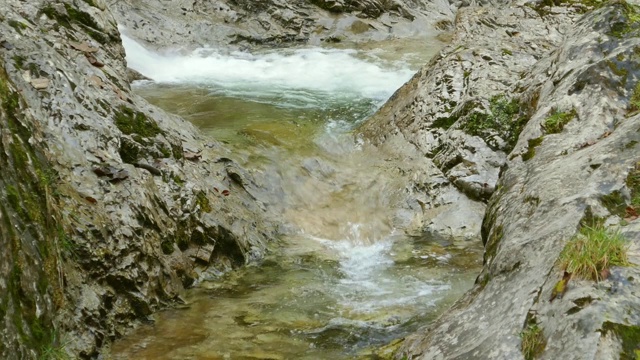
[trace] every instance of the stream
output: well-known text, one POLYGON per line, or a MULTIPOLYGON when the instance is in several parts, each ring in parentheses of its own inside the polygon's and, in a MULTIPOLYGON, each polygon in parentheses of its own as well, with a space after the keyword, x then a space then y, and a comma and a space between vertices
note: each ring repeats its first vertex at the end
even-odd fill
POLYGON ((352 130, 385 102, 417 69, 439 50, 441 44, 431 38, 400 40, 370 44, 335 44, 328 48, 302 48, 223 53, 213 49, 200 49, 187 55, 176 52, 153 53, 123 35, 129 66, 154 80, 135 84, 135 91, 155 105, 190 120, 204 132, 233 150, 239 164, 257 173, 270 174, 282 187, 279 204, 288 232, 273 246, 263 261, 224 274, 213 273, 184 295, 189 305, 156 313, 153 325, 142 325, 112 346, 113 359, 335 359, 374 358, 385 355, 385 346, 431 322, 470 287, 481 266, 482 245, 459 248, 449 243, 423 237, 410 237, 397 228, 404 179, 380 151, 368 146, 352 136, 352 130))

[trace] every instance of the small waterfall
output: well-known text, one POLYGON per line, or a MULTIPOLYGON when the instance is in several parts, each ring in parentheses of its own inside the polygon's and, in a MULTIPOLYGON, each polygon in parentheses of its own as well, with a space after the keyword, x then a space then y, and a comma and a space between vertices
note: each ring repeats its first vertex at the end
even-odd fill
POLYGON ((364 57, 354 50, 316 48, 282 49, 257 53, 237 52, 225 53, 215 49, 205 48, 197 49, 188 54, 182 54, 175 52, 154 53, 127 36, 122 35, 128 66, 158 83, 177 84, 189 84, 205 87, 215 94, 240 97, 273 103, 281 106, 314 107, 326 107, 327 102, 348 102, 358 99, 369 99, 381 102, 387 99, 398 88, 412 76, 413 72, 405 63, 399 62, 394 64, 370 57, 364 57))

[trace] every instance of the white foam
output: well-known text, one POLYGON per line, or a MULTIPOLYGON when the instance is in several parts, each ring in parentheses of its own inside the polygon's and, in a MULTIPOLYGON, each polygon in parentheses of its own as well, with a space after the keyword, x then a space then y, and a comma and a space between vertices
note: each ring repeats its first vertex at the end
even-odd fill
POLYGON ((225 90, 234 95, 242 96, 261 95, 301 97, 303 101, 313 101, 316 93, 332 96, 344 95, 381 100, 385 100, 398 88, 411 77, 413 72, 405 65, 376 62, 370 57, 365 60, 358 58, 355 50, 346 50, 315 48, 309 48, 290 50, 278 50, 254 54, 243 52, 235 52, 227 54, 208 48, 202 48, 186 55, 175 53, 156 53, 148 50, 131 38, 122 35, 128 66, 159 83, 174 83, 208 85, 217 90, 225 90))
POLYGON ((393 236, 373 242, 368 239, 363 239, 360 235, 362 224, 348 224, 351 230, 345 240, 330 240, 312 237, 336 253, 338 259, 340 272, 342 276, 331 290, 343 309, 356 313, 370 313, 382 309, 409 305, 432 306, 439 297, 439 293, 451 288, 448 284, 420 279, 410 275, 400 276, 394 269, 394 262, 391 256, 391 250, 393 243, 393 236))

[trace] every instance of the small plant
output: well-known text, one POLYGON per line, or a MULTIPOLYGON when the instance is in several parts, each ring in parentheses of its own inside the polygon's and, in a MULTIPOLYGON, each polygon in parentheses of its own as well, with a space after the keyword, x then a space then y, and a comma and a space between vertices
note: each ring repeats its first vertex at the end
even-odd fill
POLYGON ((630 190, 631 194, 631 205, 635 210, 640 210, 640 162, 637 162, 634 167, 629 174, 626 180, 626 184, 630 190))
POLYGON ((535 156, 536 150, 535 150, 537 146, 538 146, 542 143, 543 139, 543 137, 537 137, 539 138, 529 139, 528 142, 528 149, 526 153, 522 154, 522 157, 523 161, 527 161, 531 159, 535 156))
POLYGON ((524 356, 525 360, 533 360, 543 351, 546 346, 546 340, 543 333, 542 329, 535 323, 530 323, 520 334, 522 345, 522 352, 524 356))
POLYGON ((632 112, 636 112, 640 110, 640 82, 638 82, 635 87, 632 95, 629 101, 628 109, 632 112))
POLYGON ((40 355, 37 360, 70 360, 71 358, 65 350, 66 347, 69 342, 68 341, 63 343, 56 332, 52 332, 47 336, 43 339, 46 344, 43 344, 40 350, 40 355))
POLYGON ((544 130, 548 133, 559 133, 563 130, 565 125, 575 117, 578 116, 574 108, 570 112, 560 112, 556 110, 553 110, 551 115, 546 118, 542 126, 544 130))
POLYGON ((588 226, 583 226, 578 234, 573 237, 565 247, 560 256, 560 266, 575 276, 587 279, 598 281, 603 280, 607 269, 612 266, 625 266, 629 265, 627 254, 627 245, 625 240, 619 231, 613 231, 604 227, 603 225, 597 224, 592 227, 588 226))

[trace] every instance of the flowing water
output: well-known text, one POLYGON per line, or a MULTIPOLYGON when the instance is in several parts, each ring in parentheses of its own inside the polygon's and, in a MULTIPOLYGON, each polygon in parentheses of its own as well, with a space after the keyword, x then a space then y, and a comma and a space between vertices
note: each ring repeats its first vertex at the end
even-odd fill
POLYGON ((410 78, 415 70, 439 49, 434 39, 416 39, 341 48, 304 48, 269 50, 251 54, 238 52, 224 53, 211 49, 200 49, 190 54, 168 53, 154 54, 124 36, 128 65, 155 81, 136 84, 136 91, 153 103, 186 118, 233 150, 238 162, 272 180, 282 215, 290 230, 262 262, 224 274, 217 274, 187 293, 188 306, 158 313, 154 325, 144 325, 113 346, 112 356, 116 359, 329 359, 370 358, 382 346, 413 331, 435 318, 469 287, 480 266, 480 247, 460 248, 426 238, 411 238, 396 229, 405 176, 382 153, 356 141, 350 132, 410 78))

